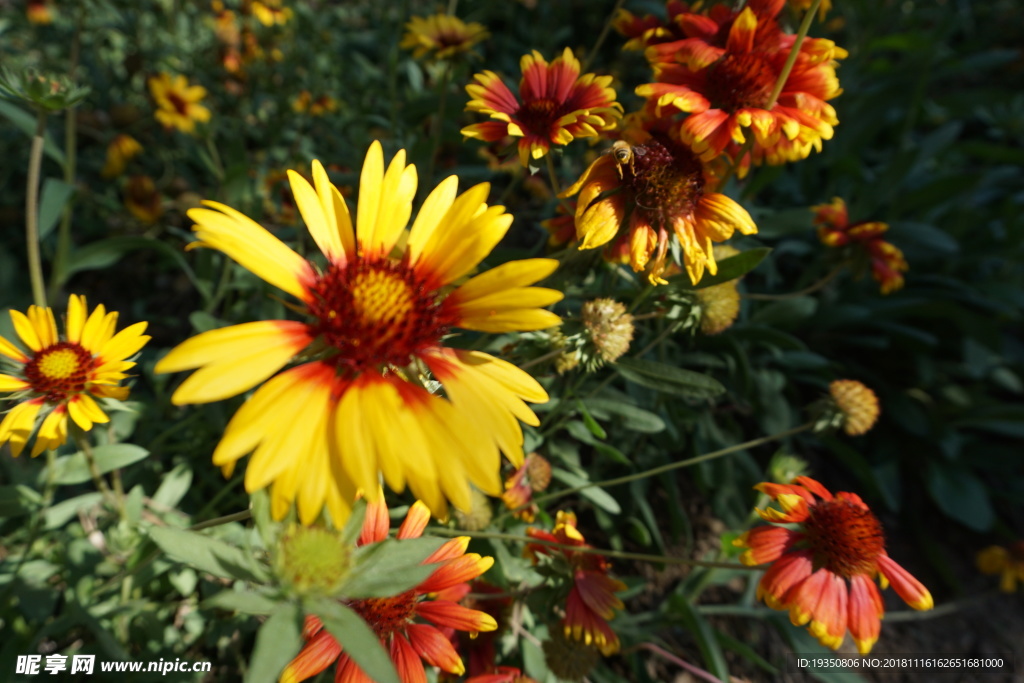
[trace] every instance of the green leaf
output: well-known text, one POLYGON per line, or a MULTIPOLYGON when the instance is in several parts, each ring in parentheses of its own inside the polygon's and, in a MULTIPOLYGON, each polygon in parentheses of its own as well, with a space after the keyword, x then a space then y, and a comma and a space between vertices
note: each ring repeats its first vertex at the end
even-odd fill
POLYGON ((928 490, 936 504, 952 519, 959 521, 977 531, 988 531, 996 518, 986 487, 973 472, 958 464, 932 459, 927 463, 926 478, 928 490))
POLYGON ((366 598, 391 596, 412 589, 432 574, 438 568, 432 564, 420 564, 443 544, 444 539, 433 537, 424 537, 403 540, 391 539, 361 547, 356 551, 350 576, 338 592, 349 598, 366 598))
POLYGON ((61 527, 78 514, 81 510, 100 504, 103 499, 103 494, 99 492, 90 492, 54 505, 45 511, 44 519, 46 529, 51 530, 61 527))
MULTIPOLYGON (((100 475, 127 466, 143 459, 149 455, 149 451, 136 445, 130 444, 111 444, 94 448, 93 454, 100 475)), ((67 485, 85 483, 92 479, 84 453, 79 452, 72 455, 58 458, 55 464, 54 482, 59 485, 67 485)))
POLYGON ((16 486, 0 486, 0 518, 16 517, 30 512, 38 507, 42 501, 41 494, 26 486, 18 485, 16 486))
POLYGON ((170 260, 183 271, 195 288, 205 298, 210 295, 210 284, 198 279, 186 260, 182 251, 160 240, 139 236, 122 236, 109 238, 88 244, 74 250, 64 271, 54 273, 54 277, 61 283, 65 282, 74 274, 82 271, 106 268, 116 263, 130 252, 142 249, 151 249, 170 260))
POLYGON ((560 468, 552 468, 552 476, 573 488, 584 487, 579 492, 582 497, 586 498, 602 509, 612 514, 621 514, 621 507, 615 498, 599 487, 589 485, 589 481, 578 475, 560 468))
POLYGON ((791 326, 813 315, 817 309, 818 303, 814 297, 804 296, 777 301, 758 310, 751 318, 750 323, 772 326, 791 326))
POLYGON ((241 549, 202 534, 168 527, 152 527, 149 531, 150 537, 167 555, 196 569, 224 578, 260 583, 270 580, 266 570, 256 564, 251 556, 241 549))
POLYGON ((301 634, 303 615, 298 606, 291 603, 279 605, 258 631, 247 672, 244 679, 245 683, 275 683, 286 665, 300 652, 303 642, 301 634))
POLYGON ((667 393, 694 399, 703 399, 712 398, 725 392, 724 386, 717 380, 705 374, 660 363, 632 358, 621 359, 613 365, 614 369, 627 380, 646 387, 667 393))
POLYGON ((590 432, 599 439, 603 440, 607 438, 607 434, 603 428, 597 422, 589 412, 586 406, 581 400, 577 399, 576 404, 585 425, 590 432))
MULTIPOLYGON (((10 102, 0 99, 0 115, 8 119, 18 128, 31 138, 35 136, 36 124, 36 118, 10 102)), ((51 136, 47 133, 44 137, 44 152, 61 166, 65 166, 66 160, 64 154, 54 142, 51 136)))
POLYGON ((340 539, 342 544, 354 547, 360 535, 365 520, 367 504, 365 498, 361 498, 354 503, 349 517, 342 530, 340 539))
POLYGON ((353 610, 336 601, 327 600, 308 607, 321 620, 329 633, 340 643, 344 650, 374 683, 402 683, 391 659, 374 632, 353 610))
POLYGON ((74 186, 54 178, 48 178, 44 181, 39 206, 39 239, 45 238, 56 226, 64 206, 72 196, 74 191, 74 186))
POLYGON ((152 498, 152 503, 169 508, 174 508, 181 500, 188 491, 192 482, 193 474, 191 467, 185 463, 181 463, 170 472, 163 475, 161 484, 152 498))
POLYGON ((202 608, 213 608, 253 615, 264 615, 273 613, 278 607, 279 603, 268 597, 259 593, 248 591, 224 590, 205 600, 202 604, 202 608))
POLYGON ((772 250, 766 246, 747 250, 718 262, 718 272, 714 276, 707 271, 697 285, 692 285, 689 276, 685 273, 668 278, 671 287, 688 290, 700 289, 724 283, 739 278, 752 270, 763 261, 772 250))
POLYGON ((696 641, 708 670, 723 681, 729 681, 730 678, 725 658, 714 630, 683 596, 677 594, 670 597, 669 604, 669 610, 678 617, 696 641))
POLYGON ((604 415, 616 415, 619 419, 615 420, 615 424, 632 431, 644 433, 657 433, 663 431, 666 426, 664 421, 656 414, 633 405, 622 400, 599 398, 592 398, 587 400, 587 406, 593 414, 604 419, 604 415))

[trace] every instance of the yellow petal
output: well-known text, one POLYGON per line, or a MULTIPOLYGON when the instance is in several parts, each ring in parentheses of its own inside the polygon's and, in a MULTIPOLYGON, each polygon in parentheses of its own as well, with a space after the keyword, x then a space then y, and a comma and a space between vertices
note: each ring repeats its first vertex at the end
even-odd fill
POLYGON ((411 263, 417 263, 425 247, 433 238, 435 231, 443 225, 443 220, 455 200, 459 179, 455 176, 449 176, 438 185, 428 196, 423 203, 412 226, 407 244, 408 253, 411 263))
POLYGON ((544 279, 553 273, 558 267, 559 263, 556 259, 534 258, 507 262, 472 278, 459 287, 451 296, 457 297, 458 301, 468 302, 478 298, 514 287, 529 285, 544 279))
POLYGON ((76 343, 80 342, 81 337, 87 314, 87 308, 86 297, 72 294, 69 298, 66 323, 65 326, 66 336, 69 342, 76 343))
POLYGON ((362 407, 364 391, 363 384, 358 381, 346 389, 339 402, 335 415, 335 428, 332 435, 337 448, 333 455, 356 486, 366 492, 375 491, 378 485, 377 449, 368 432, 368 427, 363 418, 362 407))
POLYGON ((34 328, 38 335, 42 347, 45 348, 55 345, 59 340, 53 311, 48 307, 29 306, 28 316, 34 328))
POLYGON ((118 361, 135 355, 152 337, 141 334, 147 329, 147 322, 140 322, 126 328, 117 333, 100 351, 100 356, 102 363, 118 361))
POLYGON ((89 431, 95 423, 105 424, 111 420, 88 394, 79 394, 68 400, 68 412, 73 421, 84 431, 89 431))
POLYGON ((4 337, 0 336, 0 354, 20 363, 26 363, 31 359, 23 353, 20 349, 4 337))
POLYGON ((479 351, 463 351, 457 353, 468 363, 474 363, 473 368, 493 379, 523 399, 535 403, 546 403, 549 399, 548 394, 538 382, 527 372, 508 362, 479 351))
POLYGON ((30 457, 35 457, 48 449, 54 449, 66 442, 67 436, 67 414, 62 406, 58 406, 42 421, 36 436, 36 440, 30 457))
POLYGON ((465 329, 494 333, 501 333, 513 331, 527 331, 544 329, 561 325, 561 318, 555 313, 541 309, 526 309, 524 310, 511 310, 492 313, 486 312, 466 314, 460 319, 459 326, 465 329))
POLYGON ((0 392, 11 392, 23 390, 31 387, 31 383, 15 376, 4 374, 0 374, 0 392))
POLYGON ((26 346, 33 351, 38 352, 44 348, 39 336, 32 323, 26 315, 13 309, 9 311, 15 330, 19 337, 26 346))
POLYGON ((0 423, 0 444, 9 441, 12 455, 16 457, 20 455, 30 437, 35 424, 35 420, 43 404, 43 399, 35 399, 35 400, 19 403, 11 409, 0 423))
POLYGON ((330 229, 336 238, 341 251, 332 260, 339 262, 344 262, 355 257, 356 252, 354 231, 347 205, 337 188, 330 181, 325 170, 319 161, 313 161, 313 176, 315 187, 330 229))
POLYGON ((254 221, 228 206, 208 200, 202 203, 209 208, 197 208, 189 210, 187 214, 196 224, 193 228, 201 243, 221 251, 241 265, 269 283, 301 299, 307 298, 306 284, 314 279, 312 265, 254 221))

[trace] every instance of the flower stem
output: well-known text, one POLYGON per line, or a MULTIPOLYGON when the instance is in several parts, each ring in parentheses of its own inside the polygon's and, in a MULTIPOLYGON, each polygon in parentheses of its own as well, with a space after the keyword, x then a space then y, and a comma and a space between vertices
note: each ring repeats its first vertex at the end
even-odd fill
POLYGON ((429 160, 427 172, 423 186, 424 189, 433 187, 433 176, 438 156, 442 143, 447 90, 451 79, 452 66, 446 59, 443 63, 443 70, 438 85, 438 95, 439 101, 437 114, 432 127, 433 144, 429 160))
POLYGON ((646 649, 671 662, 679 666, 696 678, 713 683, 720 683, 720 679, 703 669, 688 663, 677 656, 658 646, 648 642, 644 642, 637 645, 629 650, 642 649, 646 649))
POLYGON ((552 153, 550 151, 545 156, 549 180, 553 191, 556 196, 560 195, 562 191, 561 186, 558 180, 554 165, 552 153))
POLYGON ((251 510, 245 510, 239 512, 207 520, 188 527, 188 531, 196 531, 238 521, 244 521, 250 519, 252 515, 251 510))
POLYGON ((606 549, 565 544, 532 537, 498 532, 474 531, 444 527, 430 527, 424 532, 447 536, 468 536, 472 538, 480 538, 516 542, 546 546, 586 554, 592 554, 612 558, 645 562, 741 570, 748 571, 759 568, 736 563, 703 561, 672 556, 635 553, 606 549))
POLYGON ((45 308, 47 304, 41 260, 39 238, 39 188, 46 119, 46 112, 40 108, 37 114, 36 128, 31 147, 28 172, 28 183, 26 195, 26 236, 28 261, 33 299, 36 306, 45 308))
POLYGON ((565 349, 556 349, 537 357, 523 363, 518 366, 520 369, 524 370, 549 360, 557 357, 563 353, 565 349))
POLYGON ((23 551, 12 571, 6 587, 0 595, 0 604, 8 604, 8 598, 17 585, 17 577, 29 556, 42 528, 46 513, 52 504, 56 487, 55 478, 55 472, 56 452, 51 449, 46 449, 46 480, 44 486, 41 506, 34 511, 28 534, 28 538, 23 551))
POLYGON ((664 465, 630 475, 588 483, 535 498, 531 503, 538 504, 576 493, 585 489, 596 487, 608 487, 646 478, 674 470, 690 466, 774 441, 786 438, 810 429, 814 426, 814 422, 809 422, 795 428, 772 435, 762 437, 680 461, 664 465))
POLYGON ((817 291, 825 286, 830 282, 842 271, 844 264, 840 263, 823 277, 811 285, 803 289, 791 293, 774 295, 770 294, 749 293, 741 294, 742 298, 754 300, 782 300, 800 297, 817 291))
POLYGON ((799 53, 800 47, 808 32, 821 3, 821 0, 813 0, 812 4, 802 21, 787 59, 772 91, 765 109, 769 110, 773 108, 791 72, 799 53))
POLYGON ((625 0, 617 0, 617 1, 603 27, 594 45, 588 54, 581 66, 580 73, 585 74, 593 60, 594 56, 597 54, 610 32, 614 18, 623 5, 625 0))
POLYGON ((78 426, 72 426, 70 430, 73 439, 85 458, 88 468, 94 484, 107 500, 119 510, 122 519, 127 519, 127 514, 123 494, 120 498, 115 495, 100 472, 95 457, 91 444, 78 426))

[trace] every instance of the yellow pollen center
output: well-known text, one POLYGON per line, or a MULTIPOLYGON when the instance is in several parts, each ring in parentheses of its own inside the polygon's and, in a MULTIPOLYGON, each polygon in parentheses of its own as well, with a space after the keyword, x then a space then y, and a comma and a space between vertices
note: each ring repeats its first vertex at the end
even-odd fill
POLYGON ((45 377, 52 380, 65 380, 72 376, 80 370, 79 355, 69 348, 55 350, 46 354, 39 359, 38 367, 41 374, 45 377))
POLYGON ((385 321, 400 322, 408 318, 414 307, 414 297, 408 284, 393 273, 380 270, 370 270, 358 274, 353 280, 351 286, 354 314, 366 324, 377 324, 385 321))

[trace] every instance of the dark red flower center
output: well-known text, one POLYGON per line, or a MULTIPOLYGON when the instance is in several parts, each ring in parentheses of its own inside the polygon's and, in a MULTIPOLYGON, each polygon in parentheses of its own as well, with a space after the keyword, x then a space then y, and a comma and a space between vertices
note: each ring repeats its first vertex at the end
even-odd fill
POLYGON ((881 524, 871 511, 848 501, 837 499, 830 501, 822 501, 810 507, 810 514, 804 525, 804 532, 809 548, 812 552, 815 569, 822 567, 846 579, 858 574, 871 574, 875 571, 877 559, 885 550, 885 542, 881 524))
POLYGON ((514 119, 526 132, 545 137, 549 135, 554 124, 563 116, 574 110, 566 103, 560 103, 548 98, 530 100, 524 103, 514 115, 514 119))
POLYGON ((645 212, 651 225, 657 228, 669 228, 673 218, 692 214, 697 203, 703 195, 705 183, 702 165, 689 149, 669 139, 658 136, 652 138, 643 145, 632 147, 632 159, 620 163, 624 183, 632 190, 637 209, 645 212))
POLYGON ((385 366, 404 367, 419 352, 436 344, 455 322, 452 315, 445 310, 436 290, 428 288, 426 281, 404 261, 398 262, 382 259, 376 261, 356 260, 341 266, 332 264, 311 289, 315 298, 308 311, 318 320, 312 326, 313 331, 338 352, 330 361, 358 372, 385 366))
POLYGON ((26 365, 24 370, 26 380, 31 383, 34 391, 45 396, 49 403, 58 403, 66 399, 68 395, 82 392, 89 375, 95 364, 93 356, 79 344, 70 342, 59 342, 36 353, 26 365))
POLYGON ((372 628, 379 639, 385 642, 395 633, 402 631, 407 624, 411 621, 415 613, 416 597, 416 591, 412 590, 393 597, 355 600, 348 605, 372 628))
POLYGON ((766 108, 777 79, 775 71, 765 58, 755 53, 743 53, 741 54, 727 54, 708 68, 706 95, 712 103, 712 107, 731 112, 744 108, 766 108))
POLYGON ((179 115, 187 116, 189 104, 186 100, 177 93, 173 91, 168 91, 165 95, 179 115))

